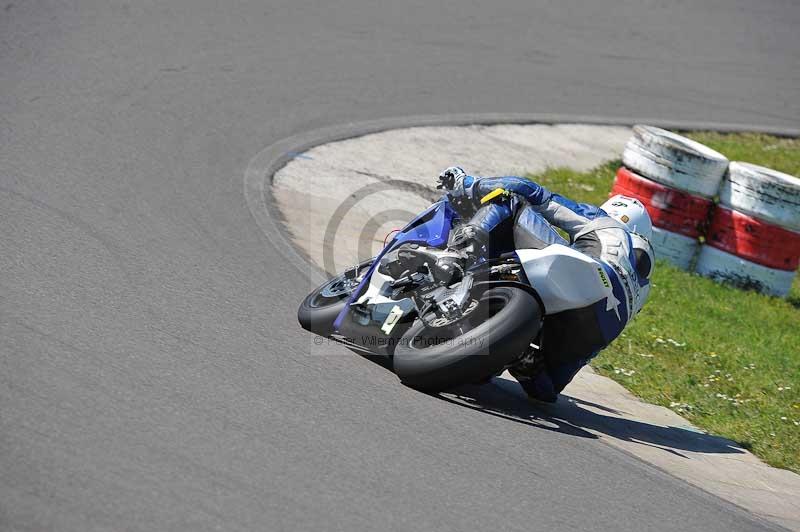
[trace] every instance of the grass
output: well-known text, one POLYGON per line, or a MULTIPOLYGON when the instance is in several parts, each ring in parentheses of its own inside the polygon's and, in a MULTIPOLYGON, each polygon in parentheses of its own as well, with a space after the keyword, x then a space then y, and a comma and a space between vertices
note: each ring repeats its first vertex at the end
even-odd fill
MULTIPOLYGON (((795 279, 789 298, 784 300, 725 286, 659 262, 653 276, 650 299, 638 318, 591 363, 597 371, 619 382, 644 400, 670 408, 704 429, 736 441, 772 465, 800 473, 800 278, 795 279)), ((779 138, 757 134, 720 134, 703 132, 688 135, 732 159, 763 165, 794 175, 800 175, 800 140, 779 138)), ((619 160, 585 173, 558 168, 530 177, 551 189, 579 201, 600 204, 607 198, 619 160)))

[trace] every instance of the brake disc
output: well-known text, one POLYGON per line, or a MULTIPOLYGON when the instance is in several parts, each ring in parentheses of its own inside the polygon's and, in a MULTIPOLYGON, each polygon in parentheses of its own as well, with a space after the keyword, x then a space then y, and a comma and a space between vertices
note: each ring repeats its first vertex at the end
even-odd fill
POLYGON ((353 292, 360 282, 356 279, 347 279, 343 277, 337 277, 323 287, 320 293, 323 297, 330 298, 334 298, 343 296, 353 292))

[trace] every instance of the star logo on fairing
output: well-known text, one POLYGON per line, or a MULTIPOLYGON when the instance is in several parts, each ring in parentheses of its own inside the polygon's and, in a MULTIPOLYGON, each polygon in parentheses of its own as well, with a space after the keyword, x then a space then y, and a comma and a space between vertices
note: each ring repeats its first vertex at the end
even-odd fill
POLYGON ((613 293, 613 290, 610 290, 607 297, 607 302, 606 311, 613 310, 617 317, 618 321, 621 321, 621 316, 619 312, 618 308, 621 303, 621 301, 616 298, 613 293))
POLYGON ((616 298, 613 293, 613 288, 604 271, 600 266, 597 270, 600 279, 608 294, 607 298, 607 306, 605 310, 608 311, 613 309, 617 317, 618 321, 621 321, 621 317, 618 308, 621 303, 621 301, 616 298))

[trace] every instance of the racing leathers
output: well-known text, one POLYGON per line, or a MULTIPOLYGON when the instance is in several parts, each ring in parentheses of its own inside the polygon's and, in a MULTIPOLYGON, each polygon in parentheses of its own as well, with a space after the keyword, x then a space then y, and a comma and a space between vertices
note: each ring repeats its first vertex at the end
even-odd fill
MULTIPOLYGON (((456 183, 447 195, 465 223, 460 231, 472 245, 482 247, 489 256, 508 249, 547 249, 552 253, 573 253, 577 251, 594 261, 597 266, 580 271, 596 277, 586 282, 601 283, 608 289, 601 295, 592 290, 566 301, 557 301, 547 309, 535 364, 513 368, 511 372, 531 397, 552 403, 582 366, 613 341, 643 306, 649 293, 649 274, 652 268, 652 247, 642 261, 643 255, 634 252, 633 236, 641 243, 640 235, 632 234, 623 223, 609 216, 603 209, 589 204, 577 203, 530 180, 519 177, 479 177, 465 176, 456 183), (553 226, 561 229, 569 236, 569 242, 561 237, 553 226)), ((584 279, 574 279, 578 287, 584 279)), ((462 247, 464 242, 455 242, 462 247)))

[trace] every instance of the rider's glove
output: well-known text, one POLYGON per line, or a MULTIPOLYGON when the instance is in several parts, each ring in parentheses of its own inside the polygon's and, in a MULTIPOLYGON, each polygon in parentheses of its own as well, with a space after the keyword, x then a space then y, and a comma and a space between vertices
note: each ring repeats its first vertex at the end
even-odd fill
POLYGON ((443 189, 451 191, 455 188, 457 181, 462 180, 467 174, 461 167, 453 166, 446 169, 439 175, 437 189, 443 189))
POLYGON ((448 248, 453 249, 463 249, 472 243, 476 240, 483 240, 486 232, 479 227, 469 224, 456 226, 450 233, 448 240, 448 248))

